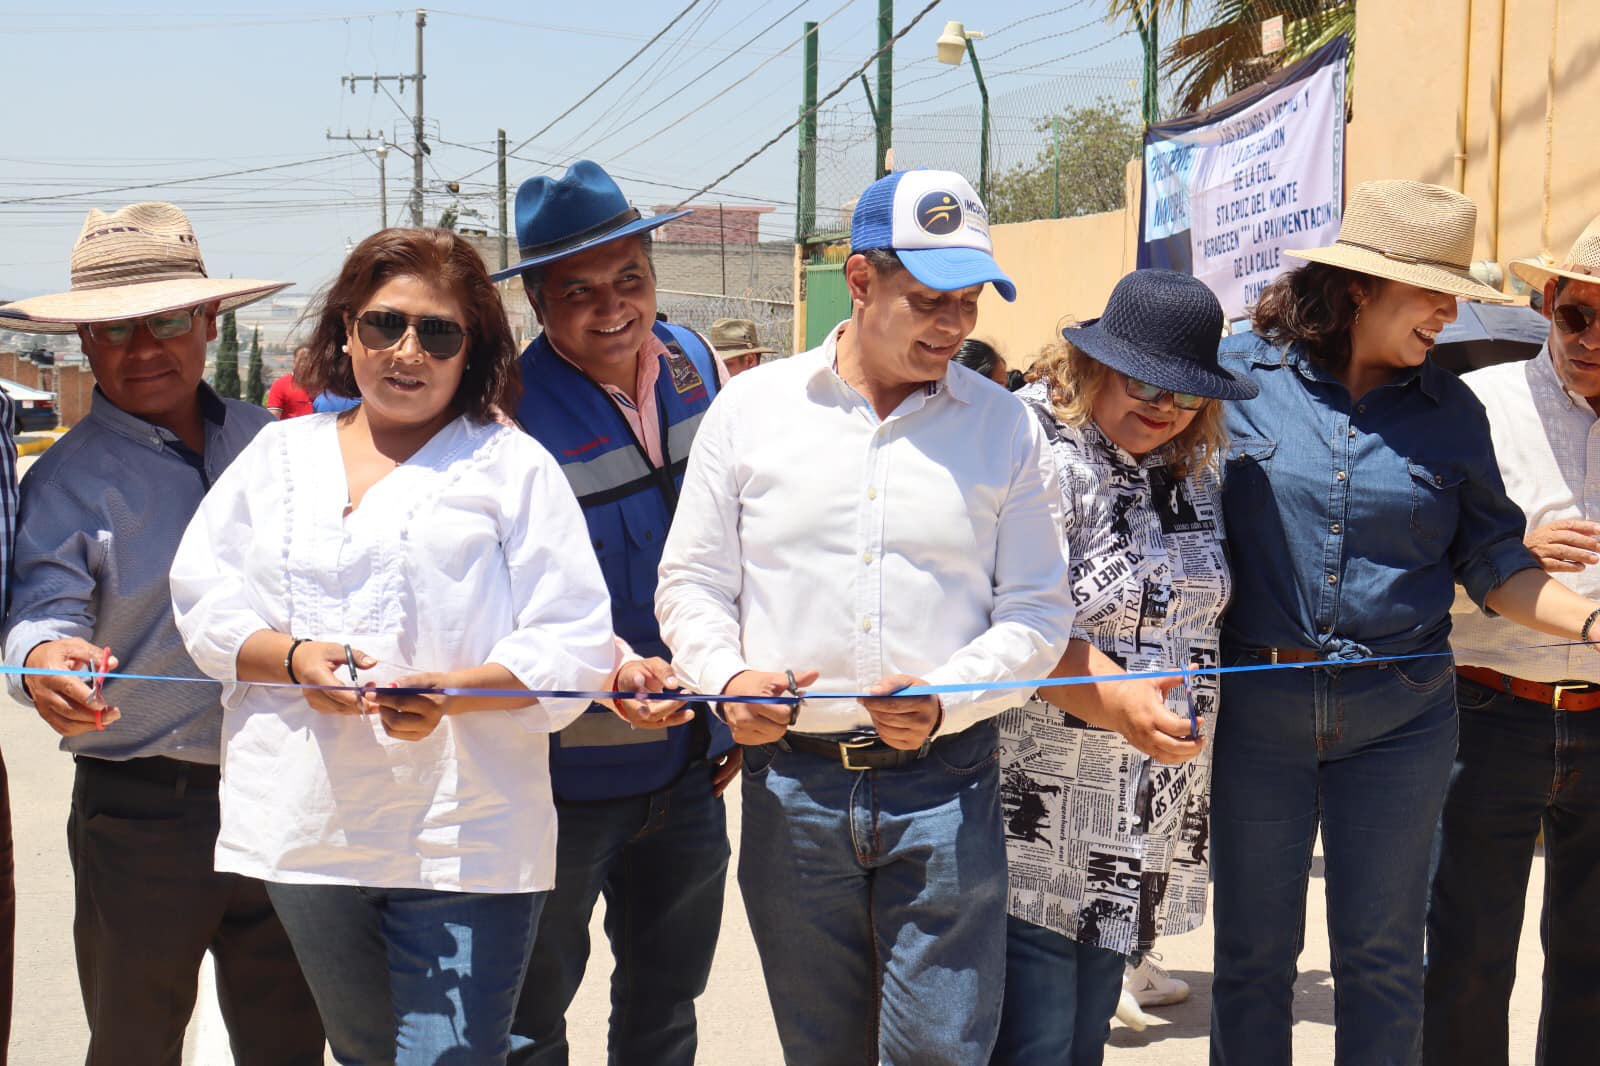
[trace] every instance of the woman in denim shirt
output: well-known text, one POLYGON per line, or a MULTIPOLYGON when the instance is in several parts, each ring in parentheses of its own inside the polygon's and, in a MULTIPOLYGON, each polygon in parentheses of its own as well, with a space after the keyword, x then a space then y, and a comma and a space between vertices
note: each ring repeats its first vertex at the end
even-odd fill
POLYGON ((1325 665, 1225 675, 1215 751, 1212 835, 1216 929, 1211 1048, 1213 1066, 1270 1066, 1291 1061, 1292 998, 1314 839, 1322 831, 1336 1014, 1336 1062, 1361 1066, 1405 1066, 1419 1043, 1422 1008, 1422 952, 1430 847, 1456 745, 1456 703, 1448 643, 1449 611, 1458 580, 1481 607, 1565 640, 1588 639, 1600 609, 1549 578, 1521 543, 1526 519, 1504 493, 1482 407, 1465 386, 1426 359, 1439 330, 1456 316, 1456 298, 1504 299, 1469 276, 1476 208, 1449 189, 1412 182, 1381 180, 1354 189, 1335 246, 1290 254, 1311 262, 1273 282, 1254 310, 1254 331, 1224 341, 1221 362, 1259 384, 1259 398, 1230 405, 1223 499, 1231 543, 1235 594, 1223 621, 1223 664, 1318 663, 1325 665), (1359 665, 1370 656, 1417 656, 1401 661, 1359 665))

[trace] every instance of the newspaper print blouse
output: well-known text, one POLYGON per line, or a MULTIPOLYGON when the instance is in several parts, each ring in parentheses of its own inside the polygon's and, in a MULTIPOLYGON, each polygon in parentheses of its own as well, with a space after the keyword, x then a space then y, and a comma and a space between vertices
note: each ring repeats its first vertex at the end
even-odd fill
MULTIPOLYGON (((1133 748, 1120 734, 1091 726, 1034 697, 1000 716, 1003 812, 1009 868, 1009 913, 1087 944, 1127 954, 1148 949, 1157 937, 1189 931, 1203 922, 1207 887, 1211 749, 1181 767, 1157 764, 1133 748)), ((1059 470, 1071 563, 1069 581, 1077 613, 1072 636, 1086 640, 1131 672, 1218 665, 1218 620, 1230 592, 1218 479, 1212 468, 1178 479, 1157 455, 1137 461, 1092 426, 1076 429, 1056 420, 1042 382, 1017 393, 1042 420, 1059 470)), ((1219 679, 1206 674, 1192 679, 1192 704, 1204 736, 1214 733, 1219 679)), ((1191 698, 1180 685, 1169 694, 1169 708, 1187 716, 1191 698)))

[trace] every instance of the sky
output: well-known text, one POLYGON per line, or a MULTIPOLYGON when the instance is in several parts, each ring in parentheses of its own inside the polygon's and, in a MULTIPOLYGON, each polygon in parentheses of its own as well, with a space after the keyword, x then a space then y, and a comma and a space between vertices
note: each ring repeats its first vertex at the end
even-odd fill
MULTIPOLYGON (((408 74, 415 69, 415 8, 382 10, 339 4, 284 5, 132 1, 46 6, 39 0, 0 1, 5 110, 0 145, 0 300, 65 289, 69 254, 87 211, 149 199, 168 199, 189 211, 211 274, 293 281, 311 293, 332 277, 348 247, 379 227, 379 180, 372 142, 329 141, 326 133, 381 134, 409 151, 414 85, 340 84, 343 74, 408 74)), ((876 0, 607 0, 590 4, 455 2, 450 8, 428 9, 425 37, 426 223, 455 203, 469 224, 495 231, 495 130, 508 133, 508 185, 590 157, 618 176, 628 199, 645 210, 678 202, 720 178, 795 120, 802 96, 802 22, 820 22, 820 94, 848 82, 835 102, 857 129, 870 129, 863 92, 853 73, 877 50, 876 0), (590 99, 583 99, 687 7, 687 13, 590 99)), ((979 52, 992 97, 1122 77, 1138 57, 1137 39, 1103 18, 1104 0, 940 0, 895 48, 895 117, 911 130, 918 115, 978 105, 970 64, 950 68, 934 60, 934 42, 948 19, 991 34, 979 52)), ((770 204, 762 236, 777 239, 793 235, 797 138, 792 131, 694 202, 770 204)), ((403 221, 412 178, 411 159, 392 149, 386 158, 389 221, 403 221)), ((830 190, 866 186, 869 150, 833 162, 830 190)), ((898 31, 928 0, 897 0, 893 21, 898 31)))

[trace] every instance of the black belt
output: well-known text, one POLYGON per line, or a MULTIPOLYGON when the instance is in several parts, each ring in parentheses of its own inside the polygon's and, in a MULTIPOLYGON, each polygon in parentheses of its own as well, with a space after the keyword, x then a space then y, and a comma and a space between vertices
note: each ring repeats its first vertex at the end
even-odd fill
POLYGON ((220 769, 219 765, 197 763, 160 756, 117 760, 106 759, 90 755, 74 755, 75 763, 83 770, 134 778, 161 785, 171 785, 180 797, 192 788, 215 792, 219 789, 220 769))
POLYGON ((788 732, 778 743, 786 749, 838 761, 845 769, 855 771, 897 768, 926 757, 932 747, 932 743, 925 743, 918 749, 900 749, 889 746, 875 735, 847 736, 840 738, 788 732))

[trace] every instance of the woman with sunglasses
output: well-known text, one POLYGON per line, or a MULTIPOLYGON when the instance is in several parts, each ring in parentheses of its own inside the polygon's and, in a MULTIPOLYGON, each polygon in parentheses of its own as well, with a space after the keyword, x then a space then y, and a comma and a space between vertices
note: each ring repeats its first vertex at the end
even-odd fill
POLYGON ((577 503, 553 459, 528 435, 495 421, 517 398, 516 352, 496 293, 478 256, 461 237, 443 230, 388 229, 361 242, 321 301, 309 355, 299 369, 308 389, 363 399, 353 410, 277 423, 263 432, 210 491, 178 550, 170 580, 180 631, 200 668, 224 683, 222 821, 216 866, 262 879, 288 931, 340 1063, 500 1063, 509 1052, 509 1028, 544 897, 553 880, 556 825, 547 772, 547 735, 576 718, 588 701, 524 696, 527 690, 590 690, 605 686, 612 660, 609 602, 577 503))
MULTIPOLYGON (((1097 682, 1050 688, 1001 716, 1002 793, 1010 882, 1005 999, 994 1064, 1097 1066, 1121 994, 1127 957, 1147 953, 1157 936, 1196 928, 1205 915, 1210 757, 1204 744, 1217 708, 1217 677, 1197 674, 1187 685, 1175 678, 1097 682)), ((1217 366, 1224 315, 1214 295, 1192 276, 1147 269, 1120 280, 1101 319, 1063 332, 1066 343, 1048 351, 1018 395, 1043 423, 1059 471, 1076 614, 1073 637, 1055 675, 1100 677, 1212 667, 1218 655, 1218 619, 1229 594, 1218 478, 1223 414, 1221 400, 1255 396, 1255 386, 1217 366)))
POLYGON ((1600 607, 1550 579, 1524 545, 1525 515, 1505 495, 1483 407, 1469 389, 1428 360, 1435 336, 1456 315, 1457 299, 1504 300, 1469 274, 1477 211, 1470 200, 1448 189, 1409 181, 1377 181, 1353 189, 1335 245, 1286 254, 1309 262, 1272 282, 1253 311, 1254 331, 1225 341, 1223 361, 1260 385, 1259 399, 1230 405, 1223 500, 1235 560, 1235 597, 1223 621, 1223 664, 1259 668, 1225 675, 1222 686, 1228 713, 1219 725, 1212 824, 1216 929, 1211 1049, 1214 1066, 1269 1066, 1290 1062, 1293 991, 1315 841, 1321 833, 1335 997, 1336 1062, 1368 1066, 1404 1066, 1417 1051, 1422 1017, 1423 935, 1431 849, 1457 744, 1457 705, 1448 636, 1457 581, 1483 609, 1570 642, 1593 639, 1600 607))

